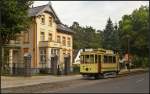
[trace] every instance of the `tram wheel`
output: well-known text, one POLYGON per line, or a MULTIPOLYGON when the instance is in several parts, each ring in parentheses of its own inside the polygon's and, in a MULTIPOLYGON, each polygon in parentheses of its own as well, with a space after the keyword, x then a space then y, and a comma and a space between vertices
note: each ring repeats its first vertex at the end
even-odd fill
POLYGON ((94 77, 95 79, 99 79, 99 75, 95 75, 94 77))

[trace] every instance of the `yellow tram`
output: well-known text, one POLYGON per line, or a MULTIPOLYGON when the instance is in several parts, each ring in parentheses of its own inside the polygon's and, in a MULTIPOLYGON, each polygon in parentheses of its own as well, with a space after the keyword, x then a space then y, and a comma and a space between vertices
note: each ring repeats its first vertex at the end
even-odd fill
POLYGON ((82 74, 84 76, 94 76, 96 80, 97 79, 101 77, 103 78, 112 77, 116 77, 116 76, 119 71, 119 58, 118 54, 113 52, 112 50, 98 49, 92 49, 94 50, 89 50, 81 52, 80 59, 80 74, 82 74))

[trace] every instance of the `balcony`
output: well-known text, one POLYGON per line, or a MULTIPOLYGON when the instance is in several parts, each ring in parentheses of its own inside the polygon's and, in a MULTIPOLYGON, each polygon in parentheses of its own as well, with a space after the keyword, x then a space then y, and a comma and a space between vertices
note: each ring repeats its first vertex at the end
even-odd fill
POLYGON ((39 47, 51 47, 60 48, 61 46, 59 45, 61 44, 53 41, 40 41, 39 43, 39 47))
POLYGON ((9 44, 5 44, 13 47, 20 47, 21 46, 21 42, 20 41, 10 40, 9 44))

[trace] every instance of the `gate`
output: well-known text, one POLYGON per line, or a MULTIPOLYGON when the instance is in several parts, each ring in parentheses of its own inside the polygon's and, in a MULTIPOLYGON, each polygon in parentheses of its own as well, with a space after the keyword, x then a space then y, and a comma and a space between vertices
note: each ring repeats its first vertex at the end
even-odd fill
POLYGON ((64 59, 64 74, 67 75, 70 73, 70 56, 65 56, 64 59))
POLYGON ((57 75, 57 69, 58 57, 57 55, 53 55, 55 56, 51 57, 51 73, 55 75, 57 75))
POLYGON ((32 72, 31 67, 31 57, 29 54, 28 56, 24 56, 24 60, 23 63, 13 63, 12 69, 12 73, 13 75, 24 76, 31 76, 32 72))

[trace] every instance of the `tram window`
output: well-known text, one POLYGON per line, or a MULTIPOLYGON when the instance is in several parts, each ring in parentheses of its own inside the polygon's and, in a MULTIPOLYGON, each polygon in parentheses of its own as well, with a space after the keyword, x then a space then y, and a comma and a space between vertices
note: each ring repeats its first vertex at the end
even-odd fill
POLYGON ((112 60, 113 62, 112 57, 112 56, 108 56, 108 63, 113 63, 112 60))
POLYGON ((94 55, 90 55, 90 63, 94 63, 94 55))
POLYGON ((95 55, 95 63, 98 63, 98 55, 95 55))
POLYGON ((104 56, 104 63, 108 63, 107 56, 104 56))
POLYGON ((98 55, 98 63, 101 63, 101 55, 98 55))
POLYGON ((113 63, 116 63, 116 58, 117 57, 113 56, 113 63))
POLYGON ((82 56, 84 55, 80 56, 80 62, 83 63, 84 63, 84 56, 82 56))
POLYGON ((90 59, 89 55, 85 55, 84 57, 84 61, 86 62, 83 63, 90 63, 90 59))

